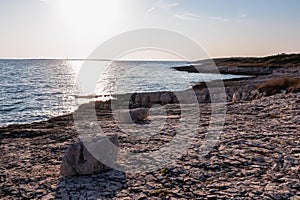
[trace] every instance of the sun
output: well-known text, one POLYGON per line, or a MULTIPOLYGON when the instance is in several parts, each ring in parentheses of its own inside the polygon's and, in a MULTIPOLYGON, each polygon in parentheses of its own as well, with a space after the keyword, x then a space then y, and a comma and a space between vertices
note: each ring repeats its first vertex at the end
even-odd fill
POLYGON ((90 28, 100 26, 98 27, 106 28, 112 25, 116 20, 119 14, 120 14, 119 5, 116 0, 59 0, 58 2, 64 21, 68 24, 77 27, 86 28, 90 28))

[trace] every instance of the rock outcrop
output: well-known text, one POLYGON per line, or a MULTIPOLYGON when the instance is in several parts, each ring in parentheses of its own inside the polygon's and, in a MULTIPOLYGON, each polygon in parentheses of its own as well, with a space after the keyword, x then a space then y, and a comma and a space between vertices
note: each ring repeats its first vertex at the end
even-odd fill
POLYGON ((138 106, 145 106, 150 107, 154 104, 158 104, 163 105, 173 103, 178 103, 178 100, 176 96, 173 92, 151 92, 147 93, 139 93, 132 95, 131 102, 132 100, 133 106, 133 107, 138 106))

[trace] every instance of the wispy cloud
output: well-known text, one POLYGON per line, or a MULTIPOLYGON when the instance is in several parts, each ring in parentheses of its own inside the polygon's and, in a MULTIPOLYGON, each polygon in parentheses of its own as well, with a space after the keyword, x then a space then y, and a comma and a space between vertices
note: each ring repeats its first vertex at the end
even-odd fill
POLYGON ((240 13, 238 17, 239 18, 247 18, 248 16, 248 14, 244 13, 240 13))
POLYGON ((156 6, 154 6, 150 8, 147 12, 149 13, 156 9, 156 6))
POLYGON ((228 22, 229 20, 228 18, 220 17, 214 17, 216 16, 209 17, 205 16, 201 16, 197 14, 189 12, 185 12, 185 13, 178 14, 174 14, 174 18, 175 17, 182 20, 192 20, 197 21, 202 19, 207 20, 207 19, 212 20, 218 21, 221 22, 228 22))
POLYGON ((157 9, 170 9, 170 8, 178 6, 179 4, 178 2, 167 0, 160 0, 156 2, 147 12, 149 13, 157 9))
POLYGON ((48 3, 50 1, 46 0, 38 0, 43 3, 48 3))
POLYGON ((244 12, 240 12, 237 16, 233 21, 236 23, 249 25, 254 23, 256 22, 255 18, 252 18, 251 15, 248 14, 244 12))
POLYGON ((228 18, 220 17, 209 17, 210 20, 213 20, 223 22, 227 22, 230 20, 228 18))
POLYGON ((178 18, 182 20, 199 20, 202 18, 198 15, 193 13, 183 13, 181 14, 174 14, 174 17, 178 18))

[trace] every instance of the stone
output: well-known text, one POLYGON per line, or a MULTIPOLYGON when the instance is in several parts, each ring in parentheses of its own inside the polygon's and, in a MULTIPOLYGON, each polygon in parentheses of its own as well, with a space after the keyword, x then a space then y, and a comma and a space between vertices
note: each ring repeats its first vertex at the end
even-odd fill
POLYGON ((100 110, 111 110, 111 102, 112 104, 111 100, 103 102, 101 101, 96 101, 95 104, 95 109, 100 110))
POLYGON ((138 108, 134 109, 131 109, 130 111, 130 115, 133 121, 136 122, 145 120, 149 115, 149 109, 147 108, 138 108))
POLYGON ((104 138, 97 141, 93 143, 88 143, 78 142, 69 146, 65 153, 64 157, 63 157, 61 166, 60 171, 60 175, 64 177, 78 175, 88 175, 98 173, 105 171, 110 168, 106 164, 112 166, 115 162, 117 158, 118 152, 118 148, 119 144, 117 135, 113 135, 108 138, 104 138))
POLYGON ((149 115, 149 109, 147 108, 134 108, 136 109, 124 110, 118 110, 114 112, 116 119, 117 117, 118 123, 124 124, 128 124, 133 122, 137 122, 145 120, 149 115))
POLYGON ((132 123, 132 121, 129 110, 117 110, 115 111, 114 112, 114 116, 118 123, 121 124, 127 124, 132 123))

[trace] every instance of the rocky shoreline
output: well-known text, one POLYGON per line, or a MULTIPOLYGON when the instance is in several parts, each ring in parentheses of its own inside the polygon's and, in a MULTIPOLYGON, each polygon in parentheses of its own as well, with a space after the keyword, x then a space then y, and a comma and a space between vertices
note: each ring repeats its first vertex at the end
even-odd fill
MULTIPOLYGON (((127 173, 114 170, 88 176, 78 176, 66 178, 59 177, 59 171, 62 159, 68 146, 79 140, 74 124, 73 115, 60 116, 47 121, 23 125, 14 125, 0 128, 0 157, 1 161, 0 170, 0 199, 300 199, 300 193, 300 97, 300 93, 288 93, 284 91, 271 96, 265 96, 255 91, 255 86, 267 80, 283 76, 298 77, 300 73, 300 66, 274 68, 271 74, 258 75, 251 78, 238 80, 230 80, 224 82, 227 98, 227 113, 224 128, 216 145, 210 153, 204 157, 198 157, 198 151, 209 126, 211 107, 210 103, 207 99, 207 89, 203 83, 193 87, 199 101, 200 121, 198 132, 194 139, 193 146, 185 152, 172 164, 150 172, 132 173, 127 173)), ((166 120, 165 126, 159 130, 157 134, 144 138, 132 137, 118 127, 107 104, 96 103, 96 115, 105 133, 118 135, 121 148, 134 152, 159 149, 161 145, 169 142, 176 133, 173 128, 177 126, 180 116, 180 109, 188 109, 189 105, 178 105, 171 92, 158 95, 152 94, 136 95, 131 97, 132 107, 149 106, 154 97, 168 113, 167 117, 156 114, 149 124, 166 120)), ((94 104, 81 106, 82 110, 94 104)))
MULTIPOLYGON (((218 67, 219 73, 224 74, 243 75, 250 75, 248 76, 255 75, 253 76, 260 75, 267 75, 272 74, 274 69, 277 68, 281 68, 279 67, 271 67, 273 68, 267 67, 247 66, 220 66, 222 67, 218 67)), ((200 73, 198 72, 205 73, 215 73, 215 71, 208 67, 202 67, 202 65, 193 64, 193 65, 181 67, 175 67, 176 70, 181 71, 186 71, 192 73, 200 73)))

